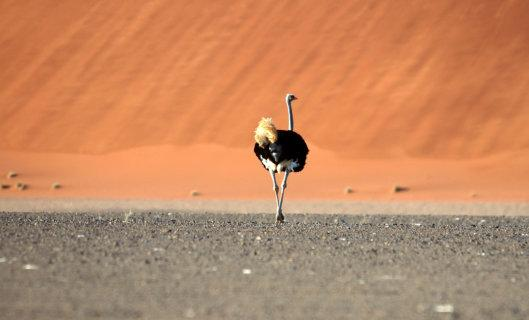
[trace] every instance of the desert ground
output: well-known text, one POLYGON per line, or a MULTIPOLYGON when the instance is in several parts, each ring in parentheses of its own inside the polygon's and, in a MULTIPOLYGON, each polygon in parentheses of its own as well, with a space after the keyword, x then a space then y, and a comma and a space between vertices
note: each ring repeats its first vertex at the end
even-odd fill
POLYGON ((527 319, 529 315, 529 217, 338 215, 289 215, 286 223, 276 226, 271 214, 224 214, 161 212, 89 214, 85 213, 56 214, 4 213, 0 214, 0 313, 4 319, 122 319, 351 319, 527 319))

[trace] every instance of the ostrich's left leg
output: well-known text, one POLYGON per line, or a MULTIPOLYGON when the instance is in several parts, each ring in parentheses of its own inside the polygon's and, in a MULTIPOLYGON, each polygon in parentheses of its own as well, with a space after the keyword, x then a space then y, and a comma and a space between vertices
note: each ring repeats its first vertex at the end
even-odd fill
POLYGON ((279 202, 278 211, 276 218, 276 221, 281 222, 285 221, 284 220, 284 217, 282 213, 282 208, 284 197, 284 193, 287 186, 287 181, 290 171, 287 169, 285 172, 283 180, 281 187, 281 197, 279 202))
POLYGON ((271 170, 269 170, 269 172, 271 176, 273 183, 273 189, 275 193, 276 203, 276 207, 278 210, 279 206, 279 201, 278 194, 279 188, 276 181, 275 172, 271 170))

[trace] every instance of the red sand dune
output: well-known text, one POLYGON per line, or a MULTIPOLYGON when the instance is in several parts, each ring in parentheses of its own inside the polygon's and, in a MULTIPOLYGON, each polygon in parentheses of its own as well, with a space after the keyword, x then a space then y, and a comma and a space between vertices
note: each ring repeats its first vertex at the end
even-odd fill
MULTIPOLYGON (((393 183, 411 184, 412 190, 402 197, 465 199, 469 193, 485 194, 484 199, 529 199, 529 1, 445 1, 423 2, 397 1, 256 1, 166 1, 143 2, 73 1, 4 1, 0 3, 0 171, 15 170, 23 172, 34 186, 23 195, 49 195, 48 181, 66 181, 61 196, 184 197, 192 187, 202 190, 206 197, 270 197, 268 178, 251 154, 253 128, 261 116, 272 116, 280 128, 286 126, 285 92, 294 92, 301 100, 294 106, 296 129, 306 137, 313 150, 307 171, 292 184, 292 197, 339 197, 346 184, 359 191, 357 197, 385 196, 393 183)), ((23 193, 2 190, 0 196, 15 196, 23 193)))

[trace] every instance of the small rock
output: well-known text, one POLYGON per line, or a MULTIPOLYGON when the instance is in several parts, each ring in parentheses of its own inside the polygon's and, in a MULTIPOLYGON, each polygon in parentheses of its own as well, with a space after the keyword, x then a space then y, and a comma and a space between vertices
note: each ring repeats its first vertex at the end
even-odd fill
POLYGON ((243 269, 242 272, 243 274, 248 275, 252 273, 251 269, 243 269))
POLYGON ((2 184, 0 185, 1 189, 9 189, 11 186, 12 185, 6 184, 2 184))
POLYGON ((407 187, 402 186, 398 185, 394 185, 391 190, 392 193, 397 193, 409 191, 409 188, 407 187))
POLYGON ((349 194, 353 193, 353 189, 349 186, 347 186, 344 190, 344 194, 349 194))
POLYGON ((441 305, 436 305, 434 308, 435 312, 442 313, 453 313, 454 311, 454 306, 450 304, 439 304, 441 305))
POLYGON ((21 191, 26 190, 28 187, 28 185, 24 183, 20 182, 19 182, 16 184, 16 188, 21 191))
POLYGON ((23 267, 24 270, 37 270, 38 268, 38 266, 31 264, 25 264, 23 267))
POLYGON ((18 175, 19 174, 13 171, 9 171, 11 172, 8 172, 6 176, 7 176, 7 178, 11 179, 17 177, 18 175))
POLYGON ((62 185, 60 183, 56 182, 54 182, 51 186, 52 189, 58 189, 62 188, 62 185))
POLYGON ((7 258, 3 257, 0 257, 0 263, 3 263, 7 261, 7 258))
POLYGON ((200 196, 201 194, 200 192, 196 190, 192 190, 190 193, 191 196, 193 197, 200 196))

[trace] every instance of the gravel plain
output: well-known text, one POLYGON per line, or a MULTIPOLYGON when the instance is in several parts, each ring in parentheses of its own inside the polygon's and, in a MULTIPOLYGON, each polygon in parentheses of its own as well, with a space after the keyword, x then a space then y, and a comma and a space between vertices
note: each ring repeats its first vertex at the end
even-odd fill
POLYGON ((231 214, 150 212, 130 213, 0 213, 0 319, 352 319, 529 319, 529 217, 518 216, 338 215, 290 214, 283 225, 275 225, 272 214, 231 214))

